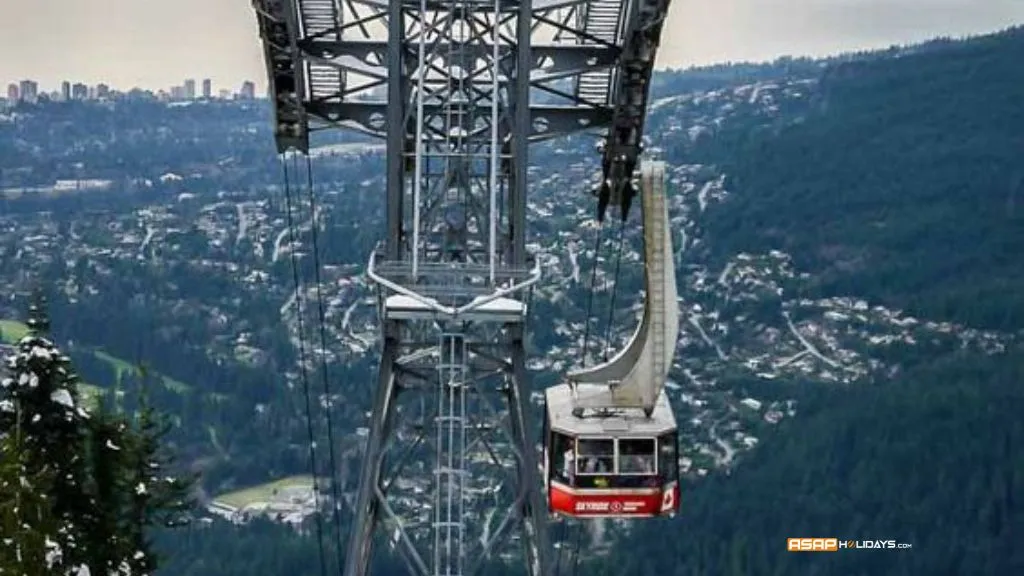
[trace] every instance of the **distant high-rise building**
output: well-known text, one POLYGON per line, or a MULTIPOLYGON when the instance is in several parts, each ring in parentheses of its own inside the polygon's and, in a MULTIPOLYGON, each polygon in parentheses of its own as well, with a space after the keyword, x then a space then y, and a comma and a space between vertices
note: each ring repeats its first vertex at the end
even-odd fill
POLYGON ((242 85, 240 96, 243 99, 250 100, 255 98, 255 84, 251 81, 245 81, 242 85))
POLYGON ((182 86, 173 86, 171 90, 170 96, 171 100, 176 101, 184 100, 186 97, 186 88, 182 86))
POLYGON ((231 98, 231 94, 230 90, 226 89, 221 89, 218 93, 219 98, 224 100, 228 100, 231 98))
POLYGON ((63 81, 61 85, 61 100, 67 101, 71 99, 71 83, 68 81, 63 81))
POLYGON ((196 84, 194 79, 187 79, 184 83, 184 97, 190 100, 195 99, 196 95, 196 84))
POLYGON ((31 80, 24 80, 20 82, 19 91, 20 100, 32 103, 36 102, 38 98, 38 84, 31 80))
POLYGON ((72 87, 71 94, 72 92, 72 98, 76 100, 84 100, 88 98, 88 86, 82 83, 75 83, 72 87))
POLYGON ((212 79, 204 79, 202 83, 202 94, 204 99, 210 99, 212 96, 212 79))
POLYGON ((97 98, 104 99, 108 98, 110 95, 110 89, 108 85, 101 83, 96 86, 96 94, 97 98))
POLYGON ((19 101, 19 88, 17 84, 12 83, 7 86, 7 98, 11 103, 19 101))
POLYGON ((162 91, 155 95, 153 92, 141 89, 136 87, 130 90, 127 95, 128 99, 133 100, 145 100, 155 98, 161 98, 166 94, 162 91))

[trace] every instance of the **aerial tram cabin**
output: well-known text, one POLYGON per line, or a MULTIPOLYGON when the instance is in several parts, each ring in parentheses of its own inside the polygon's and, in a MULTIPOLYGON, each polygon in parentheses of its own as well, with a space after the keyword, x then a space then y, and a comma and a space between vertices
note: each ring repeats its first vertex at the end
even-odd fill
POLYGON ((573 414, 572 392, 567 383, 546 389, 544 432, 545 443, 544 466, 549 507, 552 512, 573 516, 596 517, 650 517, 676 514, 680 501, 678 443, 676 420, 666 395, 662 392, 649 418, 640 410, 579 417, 573 414))
POLYGON ((664 189, 665 169, 664 162, 646 162, 641 169, 640 187, 643 211, 645 302, 643 318, 628 344, 608 362, 568 372, 567 382, 545 390, 544 467, 549 507, 551 512, 578 517, 651 517, 675 514, 680 502, 677 424, 664 387, 674 356, 679 329, 679 311, 670 227, 664 189))

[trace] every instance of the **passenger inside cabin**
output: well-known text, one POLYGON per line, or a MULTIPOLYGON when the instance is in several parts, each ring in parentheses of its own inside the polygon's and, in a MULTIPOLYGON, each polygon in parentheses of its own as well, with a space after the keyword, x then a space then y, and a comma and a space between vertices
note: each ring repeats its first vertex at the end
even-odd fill
POLYGON ((615 473, 615 441, 611 439, 602 439, 584 438, 578 440, 576 444, 577 450, 577 467, 574 486, 580 488, 606 488, 614 485, 614 478, 605 476, 615 473))
POLYGON ((619 470, 620 474, 643 475, 652 475, 656 473, 655 460, 655 442, 653 438, 632 438, 619 440, 619 470))
POLYGON ((655 457, 655 440, 651 438, 621 438, 618 443, 618 454, 619 460, 617 485, 626 488, 655 487, 659 485, 655 457))
POLYGON ((574 483, 575 473, 575 454, 571 446, 564 451, 563 456, 562 477, 571 485, 574 483))
POLYGON ((665 449, 670 453, 658 460, 657 441, 653 438, 584 438, 576 439, 554 431, 551 437, 551 473, 553 479, 577 488, 644 488, 661 486, 665 477, 672 476, 670 467, 674 462, 674 444, 666 443, 665 449))

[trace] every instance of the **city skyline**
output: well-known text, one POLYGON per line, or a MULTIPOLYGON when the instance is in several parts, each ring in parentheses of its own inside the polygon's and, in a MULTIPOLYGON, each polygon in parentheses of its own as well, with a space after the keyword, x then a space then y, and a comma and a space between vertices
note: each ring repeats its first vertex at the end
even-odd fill
MULTIPOLYGON (((246 78, 256 82, 256 93, 264 93, 267 78, 250 1, 179 0, 173 3, 145 3, 134 0, 94 0, 88 3, 59 0, 37 0, 12 4, 4 8, 5 27, 0 42, 0 82, 17 82, 30 77, 51 91, 64 80, 89 84, 106 83, 123 91, 136 87, 151 90, 166 89, 189 78, 210 78, 216 86, 237 90, 246 78), (48 37, 62 38, 60 42, 39 42, 39 37, 44 31, 48 37)), ((918 42, 938 36, 963 36, 997 31, 1024 22, 1024 1, 1012 0, 720 0, 713 1, 673 0, 659 55, 659 68, 678 68, 732 61, 766 61, 783 55, 818 56, 918 42)))
POLYGON ((8 103, 20 101, 36 102, 43 98, 53 101, 67 101, 117 99, 125 96, 132 97, 134 92, 140 90, 144 93, 161 100, 174 101, 225 99, 237 99, 250 100, 258 97, 253 80, 244 81, 238 91, 220 88, 215 94, 211 79, 203 79, 198 87, 195 79, 186 79, 183 83, 156 90, 148 90, 137 88, 123 89, 103 83, 92 85, 65 80, 60 82, 59 88, 50 89, 31 78, 7 84, 6 93, 0 93, 0 100, 8 103))
POLYGON ((62 92, 65 83, 71 86, 82 85, 92 88, 103 86, 113 91, 127 92, 136 89, 155 92, 169 92, 175 88, 183 88, 189 80, 196 82, 196 95, 205 95, 205 82, 210 81, 210 95, 215 95, 222 91, 229 91, 234 93, 244 88, 245 84, 250 82, 258 86, 259 82, 254 79, 245 79, 239 82, 237 86, 231 86, 219 85, 208 77, 197 76, 193 78, 184 78, 176 84, 170 84, 166 86, 120 86, 104 81, 93 83, 83 82, 74 78, 59 80, 49 85, 34 77, 16 78, 0 78, 0 88, 12 85, 19 85, 25 81, 37 82, 39 93, 45 93, 62 92))

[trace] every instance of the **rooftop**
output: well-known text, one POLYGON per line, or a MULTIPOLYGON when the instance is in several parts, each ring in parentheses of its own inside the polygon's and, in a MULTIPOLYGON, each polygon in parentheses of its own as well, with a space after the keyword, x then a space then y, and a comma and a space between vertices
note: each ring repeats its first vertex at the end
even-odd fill
MULTIPOLYGON (((573 415, 573 394, 568 384, 560 384, 546 390, 547 413, 551 428, 576 436, 583 435, 606 436, 658 436, 676 430, 676 421, 666 393, 662 392, 658 399, 653 412, 649 418, 640 410, 633 409, 618 411, 610 415, 592 415, 585 413, 581 419, 573 415)), ((576 387, 581 394, 599 393, 606 387, 599 385, 587 385, 581 384, 576 387)))

